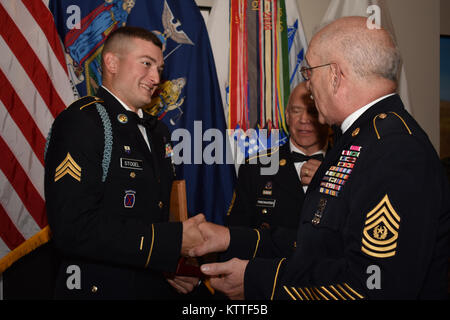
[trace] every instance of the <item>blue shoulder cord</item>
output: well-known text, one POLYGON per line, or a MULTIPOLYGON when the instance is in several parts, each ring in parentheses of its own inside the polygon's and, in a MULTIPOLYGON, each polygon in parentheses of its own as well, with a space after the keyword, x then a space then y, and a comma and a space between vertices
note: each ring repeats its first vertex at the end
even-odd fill
MULTIPOLYGON (((96 102, 96 108, 99 114, 103 124, 104 130, 104 147, 102 163, 103 174, 102 177, 102 182, 105 182, 107 177, 108 172, 112 154, 113 137, 112 132, 112 127, 111 122, 104 106, 96 102)), ((44 153, 44 160, 46 157, 47 151, 51 137, 52 126, 48 134, 46 141, 44 153)))
POLYGON ((102 182, 105 182, 107 177, 108 172, 112 154, 113 137, 112 132, 112 127, 111 122, 104 106, 96 102, 96 107, 102 121, 104 129, 104 149, 102 163, 103 174, 102 177, 102 182))

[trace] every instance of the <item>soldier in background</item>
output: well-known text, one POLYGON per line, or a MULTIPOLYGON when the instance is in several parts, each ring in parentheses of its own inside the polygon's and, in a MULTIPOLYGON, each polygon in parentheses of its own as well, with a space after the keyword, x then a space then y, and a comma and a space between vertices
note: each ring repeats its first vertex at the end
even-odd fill
POLYGON ((227 226, 245 226, 254 228, 267 229, 273 227, 282 227, 296 230, 307 187, 324 157, 327 148, 328 126, 319 124, 317 117, 317 111, 306 87, 306 81, 296 86, 290 96, 286 110, 286 121, 290 133, 289 142, 280 147, 269 149, 266 154, 258 157, 266 157, 278 152, 279 165, 277 173, 270 175, 261 174, 262 163, 268 163, 262 159, 247 158, 244 164, 240 166, 238 178, 232 203, 227 213, 226 222, 227 226))

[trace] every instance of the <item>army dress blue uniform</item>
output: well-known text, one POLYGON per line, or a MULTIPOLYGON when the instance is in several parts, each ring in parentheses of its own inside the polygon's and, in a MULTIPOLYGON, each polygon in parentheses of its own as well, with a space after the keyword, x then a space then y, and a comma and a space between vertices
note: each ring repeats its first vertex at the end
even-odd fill
MULTIPOLYGON (((295 247, 296 234, 301 210, 305 196, 304 190, 296 170, 289 142, 284 145, 267 150, 264 154, 247 158, 240 168, 232 202, 226 217, 226 226, 233 227, 253 228, 258 233, 269 233, 271 237, 264 237, 273 241, 272 246, 281 250, 278 255, 288 255, 295 247), (264 175, 262 170, 271 166, 270 161, 278 161, 278 170, 273 174, 264 175)), ((232 252, 238 257, 245 257, 237 252, 232 252)), ((223 258, 232 258, 224 254, 223 258)))
POLYGON ((111 299, 170 298, 174 292, 162 275, 162 271, 175 272, 180 253, 182 236, 182 224, 168 222, 170 192, 174 174, 171 158, 170 136, 167 127, 155 118, 145 114, 147 121, 144 125, 149 141, 150 149, 138 128, 139 119, 135 113, 128 111, 105 88, 100 88, 96 96, 85 97, 75 102, 59 115, 52 126, 45 157, 45 191, 48 219, 56 247, 62 252, 63 261, 59 271, 56 292, 56 298, 98 298, 111 299), (79 268, 80 280, 77 284, 75 268, 79 268))
POLYGON ((258 252, 255 259, 250 260, 245 273, 245 298, 250 299, 327 300, 374 299, 446 299, 450 227, 450 191, 441 163, 426 134, 404 108, 398 95, 392 95, 378 102, 363 113, 342 136, 328 153, 309 186, 298 228, 296 249, 291 257, 270 259, 260 258, 270 256, 271 247, 264 245, 263 235, 231 229, 231 239, 229 251, 238 250, 244 255, 243 240, 248 243, 247 256, 252 257, 257 242, 258 252))

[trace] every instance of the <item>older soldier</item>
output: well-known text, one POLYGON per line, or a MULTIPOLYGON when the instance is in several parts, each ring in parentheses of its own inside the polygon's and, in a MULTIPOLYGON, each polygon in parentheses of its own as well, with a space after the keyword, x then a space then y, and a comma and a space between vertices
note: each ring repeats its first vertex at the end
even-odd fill
MULTIPOLYGON (((368 30, 364 17, 350 17, 337 20, 320 30, 313 38, 306 56, 307 65, 302 68, 318 109, 320 122, 340 126, 343 134, 326 157, 309 186, 297 235, 297 247, 292 256, 284 258, 243 260, 235 259, 219 264, 202 265, 202 272, 212 276, 211 284, 234 299, 287 299, 298 300, 333 299, 446 299, 450 225, 450 190, 439 159, 426 134, 404 108, 400 98, 396 93, 396 77, 400 60, 399 52, 390 35, 383 29, 368 30)), ((232 230, 206 223, 199 226, 208 241, 190 253, 199 254, 213 250, 220 251, 246 245, 234 237, 232 230)), ((254 235, 254 241, 248 245, 248 256, 252 255, 261 239, 254 235)))

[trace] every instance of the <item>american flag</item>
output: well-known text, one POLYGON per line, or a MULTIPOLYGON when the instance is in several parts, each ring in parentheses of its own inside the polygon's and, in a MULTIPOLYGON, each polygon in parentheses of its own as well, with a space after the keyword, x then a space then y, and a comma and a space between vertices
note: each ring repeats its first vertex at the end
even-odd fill
POLYGON ((36 0, 0 0, 0 155, 0 275, 13 263, 27 253, 49 240, 50 236, 45 209, 44 190, 44 152, 47 135, 56 116, 75 99, 69 80, 65 57, 61 42, 57 33, 52 15, 48 8, 48 1, 36 0))

